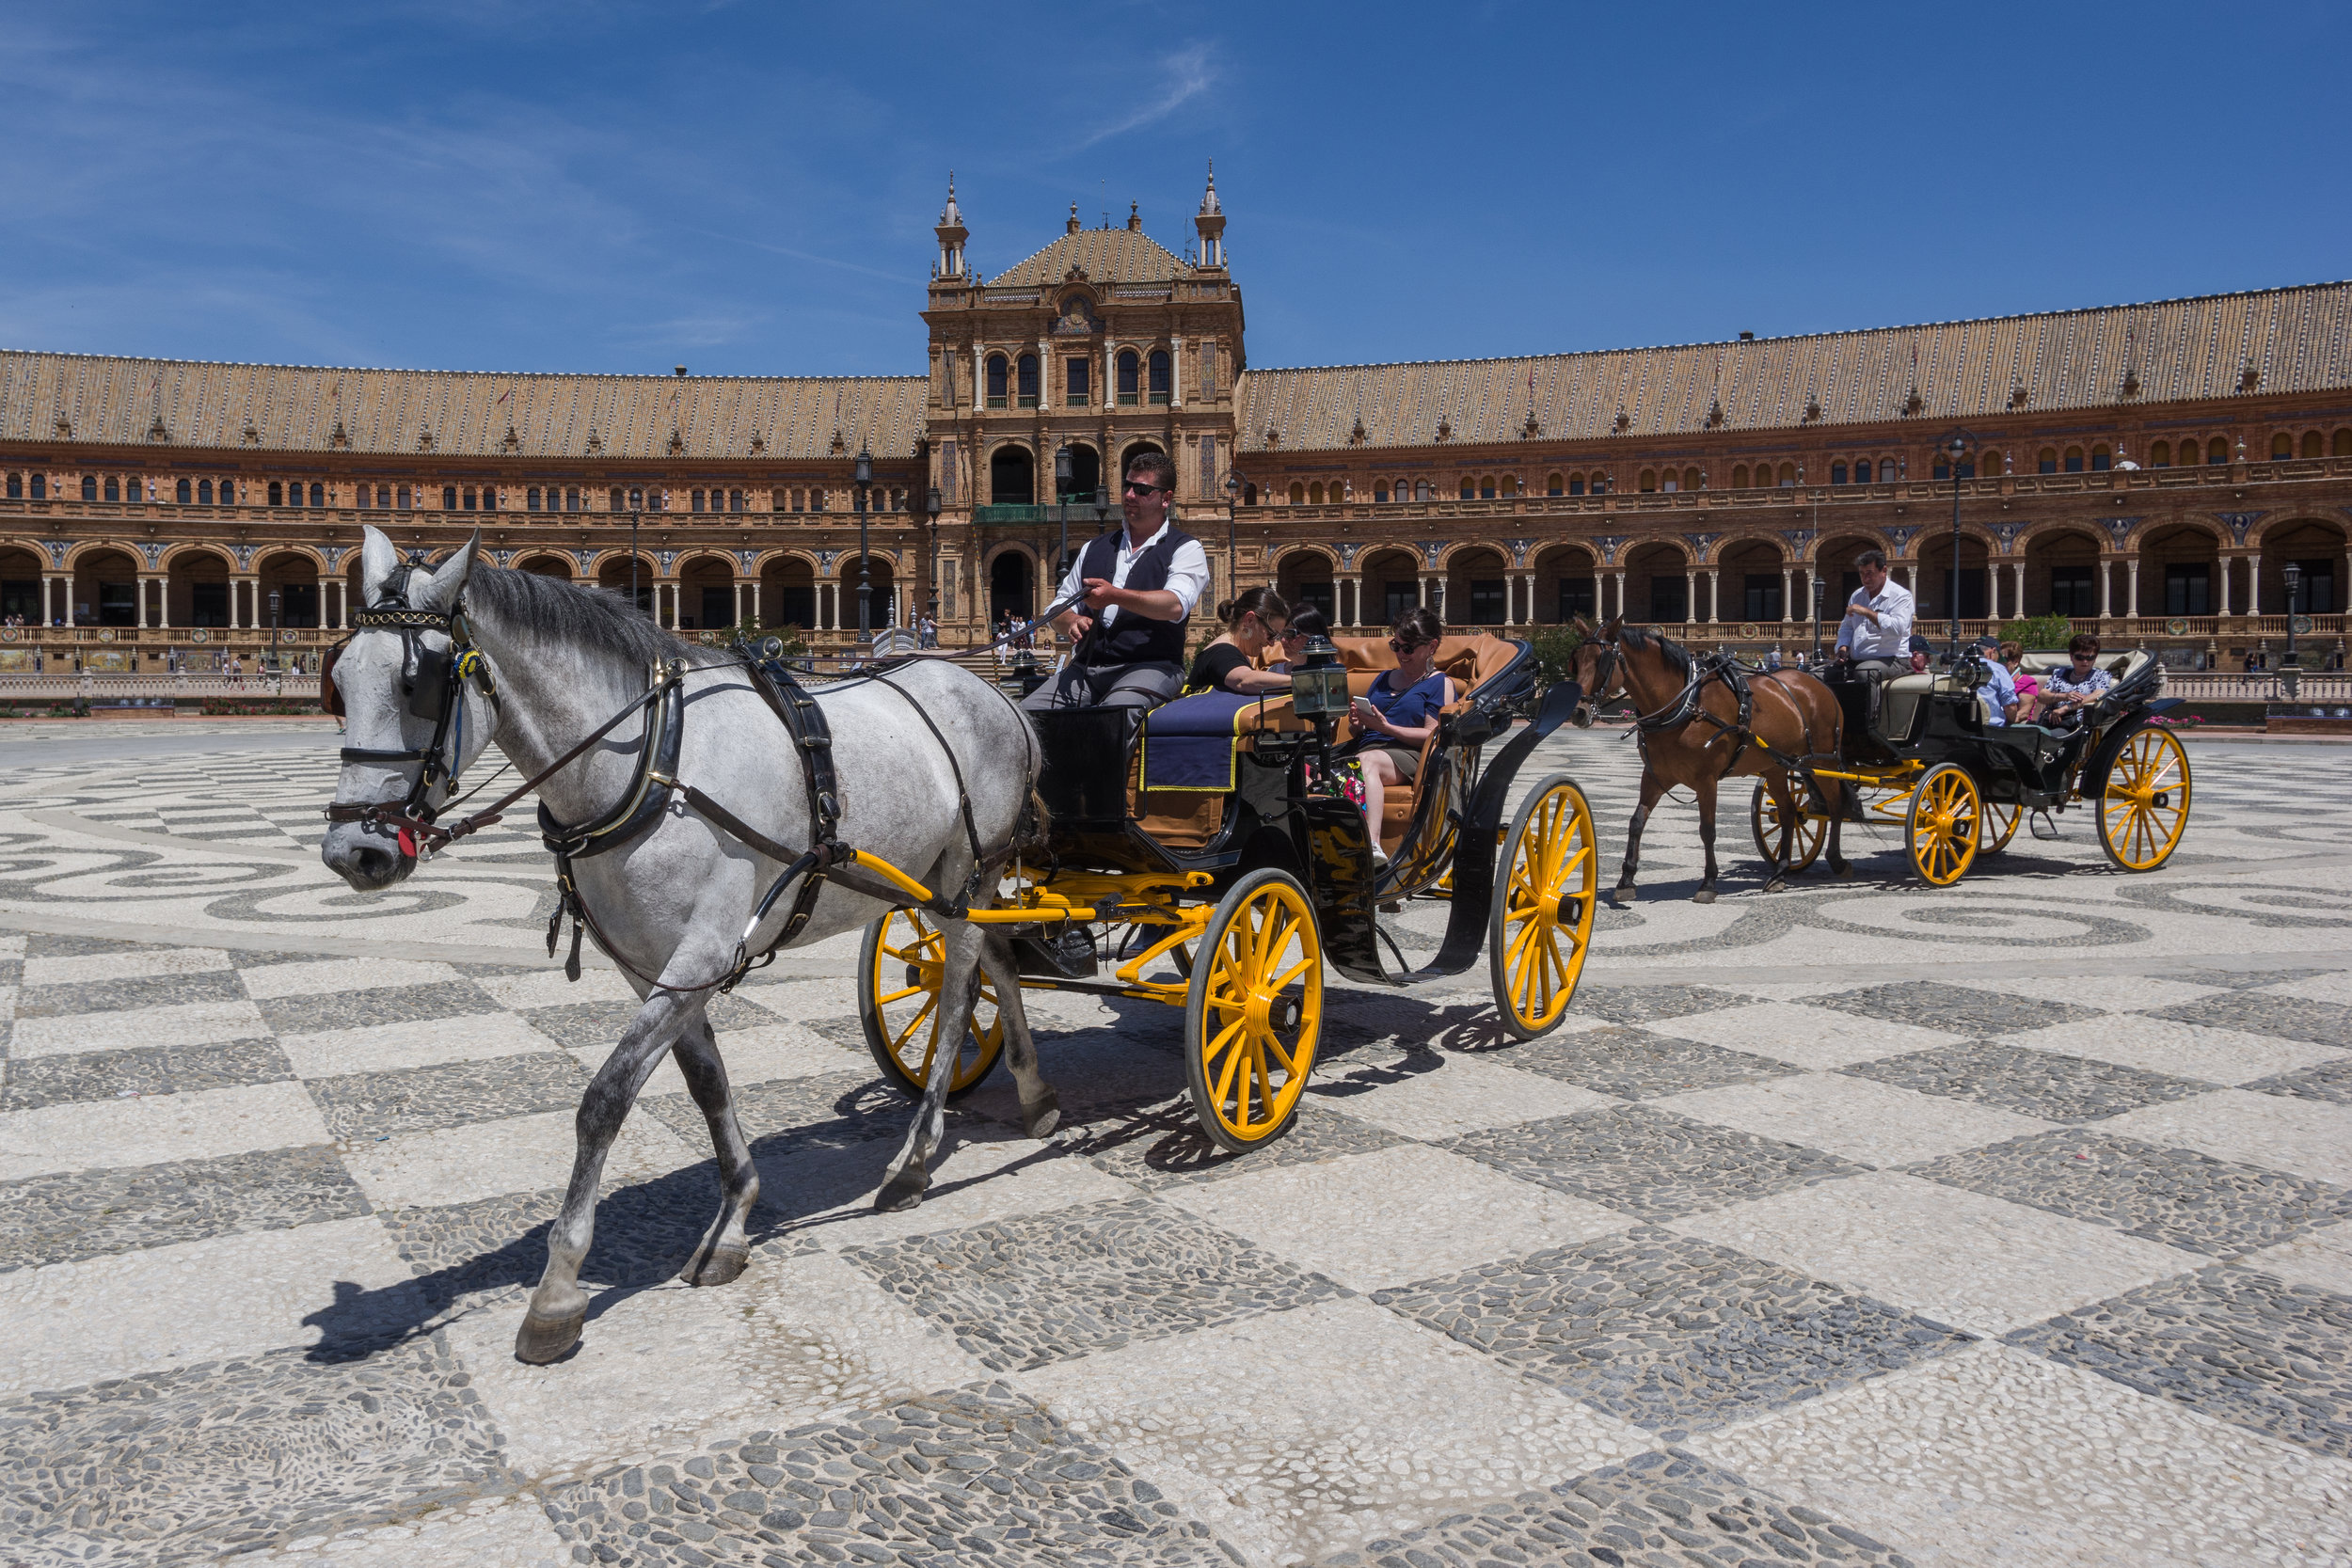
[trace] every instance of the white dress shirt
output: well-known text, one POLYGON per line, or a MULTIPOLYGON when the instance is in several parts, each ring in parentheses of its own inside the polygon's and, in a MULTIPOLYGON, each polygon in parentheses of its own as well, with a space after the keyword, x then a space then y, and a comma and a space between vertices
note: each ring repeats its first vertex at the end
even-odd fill
MULTIPOLYGON (((1173 550, 1162 589, 1175 594, 1182 608, 1177 622, 1188 619, 1210 580, 1210 570, 1203 548, 1197 540, 1188 539, 1173 550)), ((1140 546, 1135 546, 1127 531, 1121 528, 1111 578, 1114 586, 1124 587, 1136 558, 1169 531, 1170 523, 1167 522, 1140 546)), ((1085 559, 1090 546, 1081 549, 1061 584, 1057 598, 1073 599, 1083 586, 1085 559)), ((1106 629, 1121 611, 1116 605, 1095 612, 1079 606, 1078 613, 1097 616, 1106 629)))
POLYGON ((1836 644, 1849 649, 1853 659, 1882 658, 1901 661, 1907 658, 1914 622, 1915 601, 1912 593, 1896 581, 1890 572, 1876 596, 1866 588, 1857 589, 1850 601, 1850 610, 1841 623, 1836 644), (1877 624, 1851 612, 1853 606, 1866 606, 1877 612, 1877 624))

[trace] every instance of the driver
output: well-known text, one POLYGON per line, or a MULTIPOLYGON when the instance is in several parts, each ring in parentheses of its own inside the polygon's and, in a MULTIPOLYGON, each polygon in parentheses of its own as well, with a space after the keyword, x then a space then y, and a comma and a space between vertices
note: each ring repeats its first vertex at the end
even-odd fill
POLYGON ((1892 672, 1907 659, 1915 612, 1913 594, 1891 578, 1883 551, 1867 549, 1856 558, 1855 564, 1862 585, 1852 596, 1837 633, 1836 653, 1841 659, 1851 657, 1858 671, 1892 672))
POLYGON ((1185 625, 1211 578, 1200 543, 1179 531, 1168 517, 1177 473, 1172 460, 1163 453, 1149 451, 1130 462, 1122 493, 1124 528, 1093 539, 1072 565, 1057 596, 1069 599, 1084 590, 1083 603, 1056 619, 1057 630, 1077 639, 1077 646, 1057 677, 1024 698, 1022 707, 1034 711, 1073 706, 1153 707, 1173 698, 1183 684, 1185 625))

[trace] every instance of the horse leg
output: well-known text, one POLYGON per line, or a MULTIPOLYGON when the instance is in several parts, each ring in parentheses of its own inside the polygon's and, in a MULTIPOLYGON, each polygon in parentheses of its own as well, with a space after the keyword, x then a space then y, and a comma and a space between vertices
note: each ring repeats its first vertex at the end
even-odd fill
POLYGON ((1009 1067, 1014 1078, 1026 1136, 1041 1140, 1050 1136, 1060 1120, 1057 1092, 1044 1078, 1025 1009, 1009 938, 1000 934, 984 935, 980 962, 989 979, 996 988, 998 1015, 1006 1035, 1005 1049, 1009 1067))
POLYGON ((1842 854, 1840 836, 1851 785, 1843 781, 1833 781, 1833 792, 1830 797, 1829 835, 1827 848, 1833 876, 1840 879, 1851 879, 1853 875, 1852 865, 1842 854))
POLYGON ((705 1117, 711 1134, 722 1183, 722 1209, 678 1277, 697 1287, 726 1284, 740 1275, 748 1259, 747 1222, 759 1196, 759 1177, 740 1128, 723 1065, 707 1016, 683 1032, 671 1049, 690 1091, 705 1117))
POLYGON ((588 1299, 578 1284, 578 1274, 593 1241, 596 1200, 605 1159, 632 1104, 663 1053, 700 1018, 705 996, 657 990, 651 994, 585 1090, 576 1117, 577 1153, 564 1203, 548 1232, 547 1267, 532 1293, 515 1346, 517 1359, 539 1365, 559 1359, 578 1342, 584 1323, 588 1299))
POLYGON ((1785 773, 1767 773, 1763 784, 1780 816, 1780 832, 1773 863, 1768 866, 1768 877, 1764 892, 1785 891, 1800 819, 1796 801, 1785 773))
POLYGON ((1707 777, 1696 783, 1692 788, 1698 803, 1701 835, 1704 851, 1704 869, 1701 886, 1693 895, 1693 902, 1710 905, 1717 897, 1716 884, 1718 872, 1715 846, 1715 826, 1717 797, 1717 780, 1707 777))
POLYGON ((1642 779, 1639 801, 1629 822, 1626 854, 1621 867, 1620 881, 1613 895, 1619 904, 1630 903, 1636 898, 1635 879, 1638 868, 1640 842, 1646 818, 1665 787, 1656 775, 1645 768, 1642 779))
POLYGON ((966 921, 951 921, 943 929, 944 970, 937 1011, 933 1022, 936 1041, 924 1091, 900 1151, 888 1166, 872 1206, 879 1212, 899 1211, 919 1204, 929 1185, 928 1158, 944 1135, 945 1104, 963 1035, 977 1001, 980 974, 978 961, 983 940, 981 928, 966 921))

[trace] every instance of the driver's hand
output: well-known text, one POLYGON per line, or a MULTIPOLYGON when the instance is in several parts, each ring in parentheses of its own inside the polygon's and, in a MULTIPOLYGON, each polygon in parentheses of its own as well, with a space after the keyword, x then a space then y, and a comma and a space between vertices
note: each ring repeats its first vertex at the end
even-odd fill
POLYGON ((1851 612, 1868 621, 1875 626, 1879 624, 1880 617, 1876 610, 1866 605, 1856 605, 1851 608, 1851 612))
POLYGON ((1093 618, 1082 615, 1074 615, 1070 622, 1068 634, 1072 641, 1083 639, 1090 629, 1093 624, 1093 618))
POLYGON ((1116 590, 1116 585, 1108 579, 1089 578, 1084 579, 1085 594, 1082 602, 1088 609, 1099 611, 1110 604, 1109 594, 1116 590))

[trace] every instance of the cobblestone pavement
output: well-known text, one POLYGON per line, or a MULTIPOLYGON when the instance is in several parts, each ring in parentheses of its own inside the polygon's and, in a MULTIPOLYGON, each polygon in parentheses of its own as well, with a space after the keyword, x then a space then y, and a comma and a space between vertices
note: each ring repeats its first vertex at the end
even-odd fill
MULTIPOLYGON (((557 1367, 519 1366, 509 1348, 569 1156, 578 1090, 633 1007, 609 967, 568 986, 542 956, 549 873, 530 832, 488 832, 380 899, 350 895, 315 861, 333 736, 157 724, 141 758, 24 747, 0 800, 0 1562, 1279 1564, 2298 1564, 2352 1561, 2352 749, 2201 744, 2188 845, 2158 874, 2112 873, 2076 815, 1936 895, 1901 880, 1893 837, 1853 832, 1861 877, 1756 894, 1743 796, 1724 817, 1725 897, 1694 906, 1695 816, 1669 805, 1649 831, 1642 901, 1610 912, 1568 1024, 1524 1046, 1498 1033, 1477 973, 1393 993, 1333 984, 1317 1083, 1288 1138, 1235 1160, 1193 1131, 1173 1010, 1041 994, 1032 1006, 1068 1125, 1030 1142, 1001 1080, 959 1102, 930 1199, 904 1215, 866 1207, 904 1115, 858 1044, 846 940, 789 957, 712 1010, 763 1175, 752 1267, 735 1285, 695 1291, 673 1278, 716 1201, 702 1120, 665 1065, 614 1151, 585 1280, 596 1294, 582 1349, 557 1367)), ((1591 734, 1549 741, 1521 776, 1575 773, 1618 844, 1634 776, 1629 747, 1591 734)), ((1434 952, 1443 908, 1414 905, 1393 926, 1406 954, 1434 952)))

